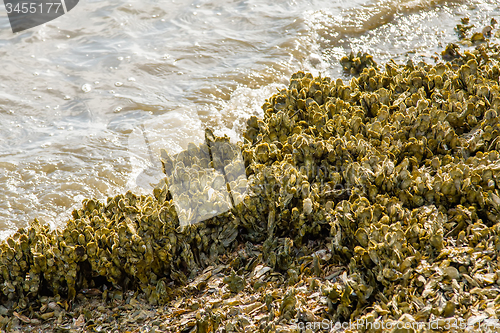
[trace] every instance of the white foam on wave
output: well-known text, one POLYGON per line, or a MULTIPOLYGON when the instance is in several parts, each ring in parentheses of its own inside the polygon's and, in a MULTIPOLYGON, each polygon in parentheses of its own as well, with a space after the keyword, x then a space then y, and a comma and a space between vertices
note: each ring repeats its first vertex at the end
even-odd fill
POLYGON ((192 142, 198 144, 204 142, 204 131, 200 120, 195 110, 187 108, 179 108, 143 121, 140 125, 135 127, 128 137, 128 147, 132 169, 129 179, 125 187, 131 190, 136 190, 140 192, 151 192, 155 185, 162 180, 164 176, 161 167, 160 158, 161 150, 166 150, 171 156, 179 153, 187 148, 188 143, 192 142))
POLYGON ((273 83, 256 89, 242 86, 235 89, 228 101, 220 101, 220 107, 212 110, 213 119, 208 124, 214 126, 214 134, 221 136, 227 135, 233 143, 242 140, 242 135, 246 128, 246 123, 247 119, 254 115, 262 118, 264 114, 262 106, 267 99, 280 90, 285 88, 285 84, 273 83))

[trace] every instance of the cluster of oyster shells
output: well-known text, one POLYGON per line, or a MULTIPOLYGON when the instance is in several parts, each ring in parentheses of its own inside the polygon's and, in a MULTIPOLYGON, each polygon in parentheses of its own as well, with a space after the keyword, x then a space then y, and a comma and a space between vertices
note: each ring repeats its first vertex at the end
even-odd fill
POLYGON ((203 228, 190 227, 180 229, 176 209, 165 186, 154 190, 154 196, 136 196, 130 192, 109 199, 104 203, 94 200, 84 200, 82 209, 73 211, 73 217, 62 230, 49 230, 48 226, 40 225, 36 219, 26 228, 22 228, 0 245, 2 251, 0 257, 2 295, 1 303, 12 311, 23 312, 43 305, 38 301, 42 295, 58 296, 71 300, 82 290, 100 287, 105 283, 117 290, 129 288, 142 290, 152 304, 162 303, 168 295, 167 284, 171 281, 185 283, 189 277, 195 276, 200 269, 215 261, 218 255, 225 252, 233 244, 237 234, 237 222, 229 211, 207 221, 212 226, 203 228))
POLYGON ((412 314, 416 320, 430 320, 436 317, 471 316, 473 310, 497 313, 500 308, 495 299, 500 296, 498 259, 500 222, 500 140, 500 99, 498 53, 498 45, 480 45, 474 50, 461 53, 451 62, 434 65, 409 62, 405 65, 387 63, 384 71, 365 69, 348 83, 298 72, 292 76, 290 86, 274 96, 264 105, 265 119, 250 118, 243 147, 249 183, 276 184, 273 191, 264 191, 265 202, 276 202, 259 213, 262 220, 268 215, 268 235, 290 238, 296 247, 311 239, 321 239, 329 231, 332 238, 330 249, 334 258, 348 267, 348 285, 338 286, 336 318, 353 319, 363 315, 375 318, 388 315, 398 318, 403 314, 412 314))
MULTIPOLYGON (((0 244, 0 302, 9 314, 32 319, 51 297, 73 300, 85 290, 104 288, 141 290, 151 304, 170 303, 173 287, 186 285, 210 267, 228 260, 227 253, 240 253, 243 245, 252 254, 257 246, 260 253, 253 259, 244 254, 233 257, 228 265, 234 270, 221 280, 234 295, 246 288, 245 272, 255 271, 258 263, 293 287, 307 276, 327 277, 324 267, 337 266, 343 278, 329 278, 321 290, 327 304, 314 317, 345 321, 363 318, 367 321, 404 318, 410 321, 427 321, 439 318, 494 316, 500 311, 500 269, 497 262, 500 245, 500 123, 499 46, 482 44, 472 51, 458 52, 451 62, 430 65, 425 63, 400 65, 390 61, 382 71, 370 65, 348 82, 298 72, 292 76, 289 87, 272 96, 263 106, 264 118, 250 117, 243 142, 237 147, 226 138, 217 138, 208 130, 205 144, 189 146, 188 150, 174 157, 161 155, 167 181, 150 196, 137 196, 130 192, 108 199, 106 203, 87 199, 62 230, 51 230, 35 221, 0 244), (312 250, 324 246, 320 253, 312 250)), ((296 293, 292 287, 284 295, 277 312, 282 320, 309 320, 295 311, 296 293)), ((201 316, 195 320, 199 328, 205 325, 201 316)), ((271 300, 265 309, 272 309, 271 300)), ((253 285, 258 289, 266 284, 253 285)))
MULTIPOLYGON (((461 19, 461 24, 456 24, 455 31, 457 32, 458 36, 462 43, 466 45, 470 45, 470 43, 486 42, 488 38, 492 37, 493 30, 498 22, 497 22, 495 18, 491 18, 490 24, 482 28, 481 32, 473 32, 469 37, 469 31, 476 27, 472 24, 468 24, 470 23, 468 16, 461 19)), ((500 34, 497 30, 496 35, 500 34)))
POLYGON ((378 68, 378 67, 372 56, 366 53, 359 52, 355 55, 352 51, 349 56, 345 56, 341 58, 340 63, 345 71, 353 75, 361 73, 365 68, 378 68))

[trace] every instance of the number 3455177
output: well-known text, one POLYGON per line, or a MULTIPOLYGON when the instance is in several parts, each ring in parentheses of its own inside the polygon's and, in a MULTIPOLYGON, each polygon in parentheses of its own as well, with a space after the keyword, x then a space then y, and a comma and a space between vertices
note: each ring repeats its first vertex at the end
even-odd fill
POLYGON ((39 4, 31 2, 19 2, 15 5, 10 2, 5 3, 7 13, 25 13, 23 14, 30 13, 58 13, 61 8, 61 3, 50 3, 52 2, 39 3, 39 4))

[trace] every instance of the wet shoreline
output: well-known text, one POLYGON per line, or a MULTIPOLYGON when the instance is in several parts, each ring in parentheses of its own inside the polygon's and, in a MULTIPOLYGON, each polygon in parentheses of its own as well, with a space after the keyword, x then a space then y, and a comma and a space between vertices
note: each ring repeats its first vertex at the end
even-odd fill
MULTIPOLYGON (((346 57, 342 64, 358 74, 348 82, 299 72, 291 77, 289 87, 276 93, 263 104, 264 117, 249 117, 241 149, 248 181, 246 196, 240 202, 233 200, 241 195, 231 183, 227 187, 232 199, 230 210, 200 223, 179 228, 180 207, 169 190, 173 182, 155 189, 152 197, 128 192, 105 201, 85 200, 81 209, 75 210, 65 228, 55 232, 36 221, 1 244, 0 266, 3 280, 2 323, 9 328, 32 329, 30 325, 61 325, 72 330, 121 329, 152 325, 162 332, 195 328, 201 331, 245 329, 294 329, 294 324, 320 321, 343 322, 359 319, 367 321, 439 322, 440 328, 459 318, 480 321, 494 314, 499 280, 497 263, 500 203, 499 116, 500 108, 499 71, 500 50, 498 44, 476 42, 476 49, 462 50, 451 44, 440 54, 446 61, 435 65, 408 62, 404 65, 393 62, 378 66, 366 57, 346 57), (337 185, 350 189, 348 198, 324 195, 337 185), (78 306, 96 298, 109 302, 86 312, 78 306), (476 306, 479 293, 491 300, 481 309, 476 306), (149 306, 138 305, 137 298, 147 300, 149 306), (121 304, 118 314, 109 308, 121 304), (108 321, 111 314, 121 319, 108 321)), ((223 170, 224 177, 211 179, 213 189, 220 180, 232 183, 231 172, 238 162, 226 147, 231 140, 206 132, 207 147, 192 145, 177 163, 162 157, 165 173, 175 173, 184 186, 200 182, 201 171, 185 172, 188 159, 200 164, 199 153, 207 149, 213 162, 209 167, 223 170)))

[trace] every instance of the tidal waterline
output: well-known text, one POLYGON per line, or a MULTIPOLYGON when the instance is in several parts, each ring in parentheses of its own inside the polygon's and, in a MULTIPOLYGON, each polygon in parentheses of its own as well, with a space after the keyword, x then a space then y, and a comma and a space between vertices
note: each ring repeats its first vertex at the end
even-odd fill
POLYGON ((151 166, 151 156, 144 153, 145 141, 140 139, 141 131, 148 134, 154 146, 177 152, 187 146, 187 141, 200 139, 199 133, 205 127, 214 128, 217 134, 227 134, 237 141, 247 117, 261 114, 260 107, 266 98, 285 84, 292 73, 298 70, 347 79, 337 61, 351 51, 370 52, 380 64, 391 58, 401 61, 411 58, 431 58, 449 42, 458 40, 453 27, 466 15, 475 26, 474 31, 479 31, 500 13, 499 5, 493 0, 446 1, 290 1, 272 4, 262 1, 227 1, 85 1, 59 19, 21 33, 12 34, 5 10, 0 8, 0 56, 2 60, 0 78, 0 230, 2 238, 36 218, 55 227, 67 219, 72 208, 79 206, 82 199, 93 197, 100 199, 128 190, 145 191, 136 179, 142 170, 151 166))

